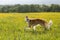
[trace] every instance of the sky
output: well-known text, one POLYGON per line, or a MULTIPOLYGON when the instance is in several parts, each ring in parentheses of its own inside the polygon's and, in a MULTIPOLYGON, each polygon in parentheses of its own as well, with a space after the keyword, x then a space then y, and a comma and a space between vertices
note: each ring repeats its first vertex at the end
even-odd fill
POLYGON ((60 4, 60 0, 0 0, 0 5, 8 5, 19 4, 60 4))

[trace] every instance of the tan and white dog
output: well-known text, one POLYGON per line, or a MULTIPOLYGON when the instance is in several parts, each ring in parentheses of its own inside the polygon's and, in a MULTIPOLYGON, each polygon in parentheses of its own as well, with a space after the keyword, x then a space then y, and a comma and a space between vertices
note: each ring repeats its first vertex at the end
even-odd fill
POLYGON ((38 24, 42 26, 46 29, 50 29, 50 28, 52 24, 52 20, 51 20, 48 22, 44 21, 46 20, 38 19, 29 19, 27 15, 26 18, 25 17, 27 24, 28 22, 28 28, 25 29, 30 29, 31 27, 35 30, 37 24, 38 26, 38 24))

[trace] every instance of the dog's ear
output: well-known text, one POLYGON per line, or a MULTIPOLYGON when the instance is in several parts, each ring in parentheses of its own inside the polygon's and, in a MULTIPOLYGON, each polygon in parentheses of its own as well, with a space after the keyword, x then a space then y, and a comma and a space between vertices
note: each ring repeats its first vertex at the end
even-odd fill
POLYGON ((25 17, 28 18, 28 16, 25 17))

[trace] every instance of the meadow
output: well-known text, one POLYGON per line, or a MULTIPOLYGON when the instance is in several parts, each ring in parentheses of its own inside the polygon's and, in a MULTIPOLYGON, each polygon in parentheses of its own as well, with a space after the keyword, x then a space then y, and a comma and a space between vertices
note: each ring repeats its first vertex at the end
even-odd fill
POLYGON ((42 12, 40 13, 0 13, 0 40, 60 40, 60 12, 42 12), (24 28, 27 27, 27 23, 25 21, 25 16, 29 16, 29 18, 34 18, 45 19, 48 23, 50 19, 53 21, 53 25, 51 26, 51 30, 46 31, 42 29, 45 29, 42 27, 41 26, 36 28, 36 31, 31 30, 33 29, 27 30, 25 32, 24 28))

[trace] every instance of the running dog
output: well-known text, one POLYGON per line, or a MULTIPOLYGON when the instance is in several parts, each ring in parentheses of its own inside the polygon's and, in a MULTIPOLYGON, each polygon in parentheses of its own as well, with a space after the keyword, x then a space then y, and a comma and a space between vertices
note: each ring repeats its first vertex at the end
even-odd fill
POLYGON ((25 29, 30 29, 31 27, 35 30, 36 29, 36 25, 38 25, 38 24, 42 26, 46 29, 50 29, 51 26, 53 22, 52 21, 51 19, 49 22, 48 22, 44 20, 40 19, 29 19, 27 15, 26 18, 25 18, 28 25, 28 28, 25 29))

